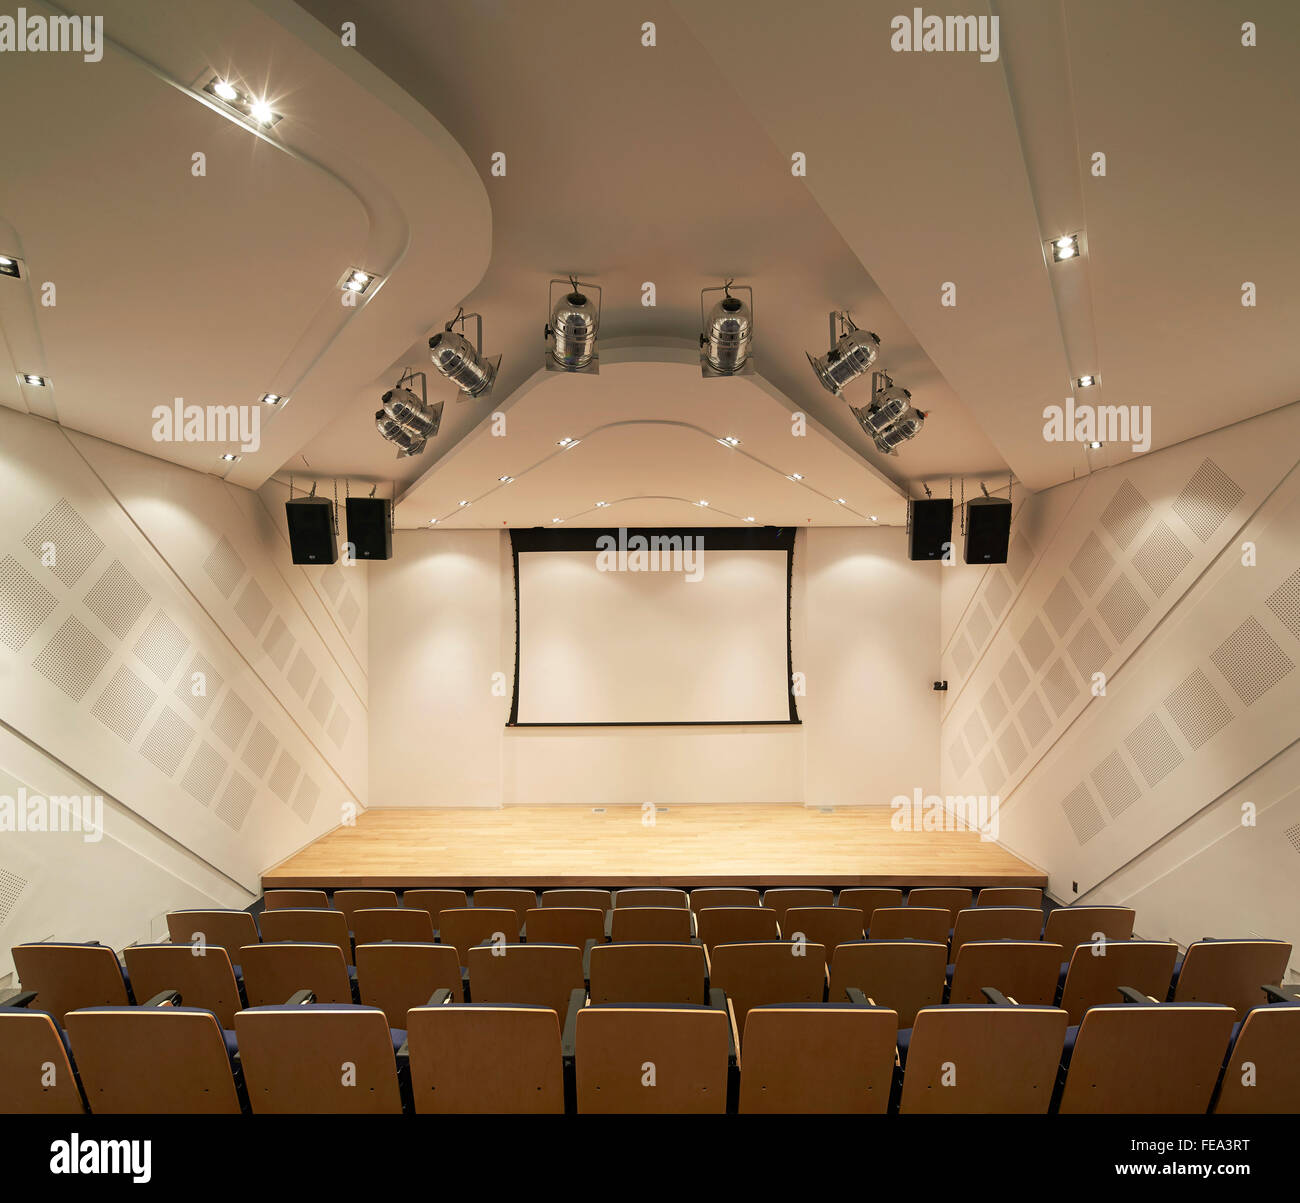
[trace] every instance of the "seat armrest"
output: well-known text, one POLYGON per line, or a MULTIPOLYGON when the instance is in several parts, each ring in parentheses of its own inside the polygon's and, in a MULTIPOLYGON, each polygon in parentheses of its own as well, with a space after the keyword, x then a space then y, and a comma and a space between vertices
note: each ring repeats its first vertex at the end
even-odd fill
POLYGON ((584 980, 589 986, 590 980, 591 949, 599 942, 594 938, 586 940, 583 951, 583 970, 584 980))
POLYGON ((607 941, 612 940, 612 931, 613 907, 610 910, 605 912, 605 936, 607 941))
POLYGON ((1122 986, 1117 988, 1125 1002, 1143 1005, 1157 1004, 1158 1000, 1130 986, 1122 986))
POLYGON ((173 989, 169 989, 160 992, 145 1002, 143 1007, 179 1006, 182 1004, 182 996, 180 992, 173 989))
POLYGON ((38 991, 17 991, 3 998, 0 998, 0 1007, 17 1008, 25 1008, 38 997, 38 991))
POLYGON ((439 988, 433 994, 425 1005, 430 1006, 438 1006, 451 1004, 452 991, 447 988, 439 988))
POLYGON ((572 1059, 576 1057, 576 1026, 578 1013, 587 1004, 587 992, 582 989, 575 989, 571 991, 562 1034, 562 1058, 567 1059, 572 1059))
POLYGON ((727 1019, 729 1054, 729 1064, 733 1066, 738 1065, 738 1036, 734 1012, 731 1002, 722 989, 714 987, 708 991, 708 1005, 723 1012, 727 1019))
POLYGON ((305 989, 297 991, 287 1000, 285 1005, 292 1006, 298 1006, 309 1005, 315 1003, 317 997, 315 993, 305 989))
POLYGON ((874 1005, 868 999, 864 992, 857 988, 853 987, 846 987, 845 992, 848 1000, 852 1005, 865 1007, 874 1005))
POLYGON ((517 938, 519 942, 526 942, 526 928, 527 926, 526 921, 520 926, 517 938))
POLYGON ((991 987, 981 987, 981 993, 992 1003, 996 1006, 1008 1007, 1017 1005, 1000 991, 991 987))
POLYGON ((1275 1002, 1300 1002, 1300 990, 1294 987, 1266 984, 1261 986, 1270 1003, 1275 1002))

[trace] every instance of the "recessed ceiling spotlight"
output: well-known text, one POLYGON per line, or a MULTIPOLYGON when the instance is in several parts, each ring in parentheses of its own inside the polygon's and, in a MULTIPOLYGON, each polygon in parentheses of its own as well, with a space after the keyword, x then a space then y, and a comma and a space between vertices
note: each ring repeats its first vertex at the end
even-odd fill
POLYGON ((702 499, 697 502, 698 506, 707 508, 709 505, 708 499, 702 499))
POLYGON ((459 507, 466 507, 470 505, 470 501, 463 499, 458 502, 459 507))
POLYGON ((1098 382, 1097 376, 1092 375, 1084 375, 1074 380, 1075 388, 1086 388, 1095 386, 1098 382))
POLYGON ((552 522, 554 524, 558 524, 564 522, 563 518, 556 516, 558 517, 553 517, 552 522))
POLYGON ((222 461, 235 462, 241 458, 237 454, 231 453, 226 453, 221 456, 222 461))
POLYGON ((804 478, 802 474, 796 473, 790 473, 787 478, 793 481, 802 481, 804 478))
POLYGON ((1051 250, 1053 262, 1060 262, 1077 257, 1080 253, 1079 234, 1072 234, 1057 238, 1048 244, 1051 250))
POLYGON ((870 520, 874 522, 878 521, 878 519, 876 515, 870 515, 870 520))
POLYGON ((1103 442, 1093 440, 1088 443, 1088 447, 1093 450, 1100 450, 1103 446, 1103 442))
POLYGON ((740 440, 733 436, 725 436, 716 440, 722 445, 735 448, 740 445, 740 440))
POLYGON ((499 482, 505 484, 512 483, 514 479, 511 475, 503 475, 498 478, 499 482))
POLYGON ((50 382, 48 378, 38 374, 24 373, 22 377, 23 382, 29 385, 37 387, 48 387, 50 382))
POLYGON ((746 516, 744 519, 745 522, 753 523, 756 519, 752 516, 746 516))
POLYGON ((0 275, 9 276, 15 278, 19 278, 21 274, 20 262, 14 257, 0 255, 0 275))
POLYGON ((205 85, 203 90, 221 101, 227 106, 250 118, 259 124, 268 127, 272 126, 281 120, 281 114, 275 112, 264 98, 256 97, 242 92, 228 80, 218 76, 213 78, 205 85))
POLYGON ((843 505, 847 504, 845 498, 837 498, 836 500, 837 504, 843 505))
POLYGON ((596 508, 604 508, 608 507, 609 503, 603 500, 595 502, 596 508))
POLYGON ((211 86, 213 93, 222 99, 228 101, 233 101, 238 98, 239 94, 238 90, 231 85, 227 80, 217 79, 212 82, 211 86))
POLYGON ((429 520, 431 525, 436 524, 440 521, 438 517, 434 517, 429 520))
POLYGON ((283 400, 282 396, 274 393, 266 393, 261 396, 260 401, 262 404, 273 405, 277 404, 283 400))
POLYGON ((374 273, 369 272, 356 268, 349 268, 339 280, 338 287, 342 290, 359 294, 365 294, 379 277, 374 273))

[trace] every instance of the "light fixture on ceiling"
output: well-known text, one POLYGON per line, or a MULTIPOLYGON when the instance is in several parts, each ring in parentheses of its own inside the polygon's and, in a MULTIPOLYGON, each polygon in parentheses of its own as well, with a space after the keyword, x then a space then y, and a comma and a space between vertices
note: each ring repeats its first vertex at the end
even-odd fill
POLYGON ((368 292, 381 277, 373 273, 353 267, 348 269, 339 279, 338 286, 342 291, 362 295, 368 292))
POLYGON ((36 387, 48 387, 50 383, 50 378, 38 374, 28 373, 23 373, 21 378, 25 384, 36 387))
POLYGON ((700 304, 702 330, 699 337, 701 372, 705 378, 749 374, 755 371, 751 356, 753 330, 752 287, 738 285, 737 290, 749 293, 749 303, 731 295, 732 280, 728 279, 723 286, 701 289, 700 304), (706 316, 704 310, 704 295, 720 291, 724 294, 712 307, 706 316))
POLYGON ((548 346, 544 365, 547 371, 598 374, 598 355, 596 343, 600 319, 601 291, 599 286, 583 284, 574 275, 564 279, 552 279, 549 284, 549 320, 543 330, 548 346), (555 285, 568 283, 570 290, 558 299, 554 299, 555 285), (595 308, 585 290, 597 292, 595 308))
POLYGON ((497 477, 499 482, 505 484, 513 483, 514 478, 508 474, 497 477))
POLYGON ((836 498, 836 503, 842 505, 847 505, 846 499, 842 498, 836 498))
POLYGON ((275 405, 279 403, 283 400, 283 396, 273 393, 264 393, 260 399, 260 403, 268 405, 275 405))
POLYGON ((472 503, 467 499, 463 499, 458 502, 458 506, 463 508, 467 507, 472 503))
POLYGON ((710 505, 707 499, 702 499, 697 502, 698 507, 706 508, 710 505))
POLYGON ((436 517, 429 519, 429 523, 432 525, 439 524, 440 519, 436 517))
POLYGON ((458 387, 467 399, 480 397, 491 391, 501 363, 501 356, 485 359, 482 350, 482 316, 476 313, 466 314, 459 309, 456 317, 447 323, 442 331, 432 336, 428 343, 432 363, 439 372, 458 387), (453 329, 459 323, 463 331, 464 325, 471 317, 477 320, 476 344, 471 344, 464 334, 453 329))
POLYGON ((382 407, 375 415, 376 428, 383 437, 398 446, 398 459, 422 453, 429 438, 435 437, 439 429, 443 406, 441 401, 429 406, 427 399, 427 381, 424 373, 406 370, 394 387, 383 394, 382 407), (407 385, 418 382, 420 389, 418 397, 407 385))
POLYGON ((912 406, 910 391, 894 384, 888 373, 873 372, 872 399, 866 407, 849 407, 864 431, 873 441, 878 451, 885 454, 897 454, 896 449, 900 444, 916 436, 921 430, 927 414, 912 406))
POLYGON ((1059 237, 1045 244, 1050 248, 1053 262, 1063 262, 1078 257, 1080 253, 1080 234, 1071 234, 1059 237))
POLYGON ((718 443, 727 447, 732 448, 736 447, 740 445, 740 440, 733 436, 724 436, 717 440, 718 443))
POLYGON ((282 115, 274 111, 266 99, 240 90, 226 78, 215 76, 204 86, 204 91, 218 99, 225 106, 252 120, 259 125, 269 128, 276 124, 282 119, 282 115))
POLYGON ((799 473, 790 473, 787 478, 793 481, 802 481, 805 477, 799 473))
POLYGON ((563 518, 557 516, 552 518, 552 524, 559 524, 563 522, 563 518))
POLYGON ((840 396, 843 387, 869 370, 879 354, 880 340, 874 333, 858 329, 846 311, 831 311, 829 318, 831 349, 818 359, 807 353, 808 359, 822 385, 834 395, 840 396))
POLYGON ((21 261, 12 256, 0 255, 0 275, 16 278, 21 278, 21 261))
POLYGON ((563 449, 569 449, 578 445, 581 440, 566 436, 559 440, 556 445, 563 449))
POLYGON ((746 516, 744 519, 745 522, 751 523, 755 522, 755 518, 752 516, 746 516))
POLYGON ((609 502, 603 500, 595 502, 595 508, 606 508, 609 506, 609 502))
POLYGON ((1094 375, 1084 375, 1075 379, 1074 384, 1076 388, 1087 388, 1096 386, 1099 382, 1099 378, 1094 375))
POLYGON ((1091 450, 1097 450, 1102 449, 1104 443, 1094 440, 1087 444, 1091 450))
POLYGON ((232 462, 236 462, 241 458, 237 454, 231 453, 226 453, 221 456, 222 461, 232 462))
POLYGON ((868 516, 873 523, 879 520, 876 515, 873 514, 868 516))

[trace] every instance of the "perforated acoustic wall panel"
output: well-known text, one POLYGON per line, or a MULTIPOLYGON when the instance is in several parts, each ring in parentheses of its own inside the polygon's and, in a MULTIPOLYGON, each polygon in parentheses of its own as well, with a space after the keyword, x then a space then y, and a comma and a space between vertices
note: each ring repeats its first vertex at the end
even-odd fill
MULTIPOLYGON (((1164 845, 1177 839, 1188 858, 1186 832, 1292 747, 1300 704, 1300 560, 1300 406, 1292 406, 1030 498, 1015 520, 1050 528, 1004 617, 951 685, 942 730, 944 793, 999 795, 1001 841, 1018 854, 1050 869, 1052 893, 1068 902, 1096 887, 1107 902, 1130 901, 1109 877, 1135 889, 1144 860, 1162 864, 1164 845), (1001 773, 970 744, 972 731, 983 731, 1001 754, 1001 773)), ((1243 870, 1233 881, 1191 880, 1174 866, 1144 891, 1232 893, 1244 929, 1300 940, 1300 875, 1290 874, 1285 914, 1279 910, 1278 886, 1260 881, 1245 866, 1251 835, 1233 836, 1243 870)), ((992 582, 975 590, 953 630, 952 647, 986 628, 980 609, 992 582)), ((1205 933, 1179 917, 1178 905, 1164 903, 1168 925, 1146 933, 1189 940, 1205 933)), ((1281 790, 1257 798, 1257 807, 1297 805, 1281 790)))
MULTIPOLYGON (((319 571, 294 567, 261 496, 8 410, 0 410, 0 483, 8 518, 0 543, 0 713, 24 740, 82 777, 96 793, 118 801, 125 825, 143 821, 191 852, 194 874, 224 874, 228 885, 255 892, 262 869, 340 822, 346 806, 365 805, 365 673, 306 574, 319 571), (277 623, 276 640, 290 643, 309 685, 300 695, 265 645, 265 635, 277 623), (271 788, 277 755, 299 766, 290 792, 271 788)), ((134 915, 131 939, 149 938, 157 915, 176 901, 165 898, 134 915)), ((336 586, 364 609, 366 566, 336 586)), ((38 901, 77 882, 44 875, 33 879, 38 901)), ((72 932, 42 929, 13 932, 0 928, 0 944, 72 932)), ((96 857, 107 842, 86 845, 79 859, 96 857)), ((180 898, 183 884, 168 878, 180 898)))

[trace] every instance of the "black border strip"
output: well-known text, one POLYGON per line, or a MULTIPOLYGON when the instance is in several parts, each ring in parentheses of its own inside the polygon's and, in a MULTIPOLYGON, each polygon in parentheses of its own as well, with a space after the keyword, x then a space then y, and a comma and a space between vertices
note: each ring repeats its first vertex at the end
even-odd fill
POLYGON ((792 527, 766 527, 596 528, 592 527, 557 530, 538 527, 510 530, 511 556, 515 597, 515 648, 512 703, 506 727, 531 728, 657 727, 715 727, 800 725, 793 687, 792 612, 793 558, 796 530, 792 527), (580 551, 596 552, 596 542, 603 535, 618 540, 620 530, 626 530, 626 536, 703 536, 707 544, 718 550, 785 550, 787 562, 787 690, 789 718, 782 720, 587 722, 520 722, 518 718, 520 663, 520 613, 519 552, 580 551))

